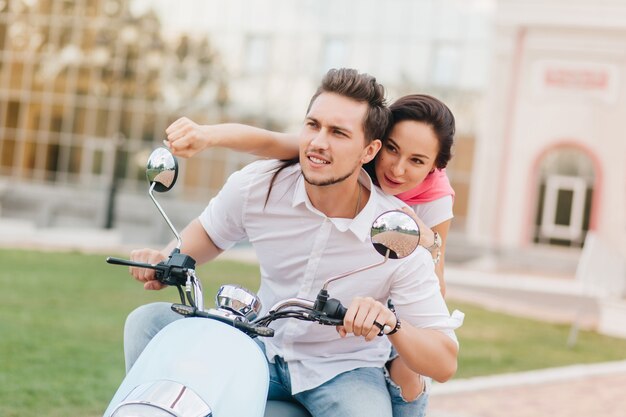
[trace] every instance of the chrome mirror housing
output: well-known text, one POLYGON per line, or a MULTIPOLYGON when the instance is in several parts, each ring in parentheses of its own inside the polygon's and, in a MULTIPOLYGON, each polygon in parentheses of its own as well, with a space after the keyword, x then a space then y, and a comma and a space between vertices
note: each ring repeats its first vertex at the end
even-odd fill
POLYGON ((169 191, 175 185, 178 174, 178 164, 176 158, 167 148, 161 147, 154 150, 149 157, 146 168, 146 176, 150 184, 154 184, 154 191, 161 192, 169 191))
POLYGON ((390 211, 382 214, 376 219, 372 225, 371 232, 371 238, 372 244, 378 253, 392 259, 400 259, 409 256, 418 247, 420 239, 420 231, 418 225, 412 217, 401 211, 390 211))
MULTIPOLYGON (((332 277, 325 281, 320 294, 326 291, 330 283, 348 276, 382 265, 389 259, 399 259, 407 257, 418 247, 420 239, 420 234, 419 227, 413 218, 407 214, 399 210, 394 210, 383 213, 375 219, 372 225, 370 234, 372 244, 376 251, 385 257, 382 261, 351 271, 332 277)), ((320 306, 319 299, 316 305, 320 306)))
POLYGON ((179 250, 182 244, 182 239, 163 209, 154 197, 153 192, 165 192, 170 190, 175 185, 178 174, 178 164, 176 159, 172 153, 166 147, 159 147, 152 152, 148 159, 146 170, 146 176, 150 184, 150 187, 148 192, 150 197, 176 237, 177 241, 176 249, 179 250))

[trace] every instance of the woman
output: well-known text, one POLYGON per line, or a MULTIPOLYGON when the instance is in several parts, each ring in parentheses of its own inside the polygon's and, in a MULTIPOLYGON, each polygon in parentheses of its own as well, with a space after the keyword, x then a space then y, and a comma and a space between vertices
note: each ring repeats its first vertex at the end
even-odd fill
MULTIPOLYGON (((442 102, 428 95, 413 94, 402 97, 390 106, 394 122, 389 135, 383 139, 383 146, 374 161, 364 167, 383 191, 404 200, 413 210, 408 212, 416 218, 422 231, 422 246, 431 247, 435 260, 439 259, 436 266, 442 292, 445 296, 445 282, 443 278, 445 243, 452 217, 453 192, 445 173, 445 168, 451 157, 451 150, 455 128, 454 116, 442 102), (434 231, 442 241, 439 248, 434 247, 434 231)), ((199 125, 184 117, 177 120, 166 129, 168 140, 164 142, 176 156, 190 157, 204 149, 217 146, 254 154, 258 156, 280 159, 290 159, 298 156, 298 144, 294 135, 269 131, 239 124, 199 125)))
MULTIPOLYGON (((453 214, 452 209, 454 193, 445 174, 445 168, 450 158, 455 128, 454 116, 444 103, 430 96, 415 94, 400 98, 390 106, 393 117, 393 124, 376 158, 365 167, 375 183, 385 192, 401 199, 411 207, 404 210, 416 219, 422 232, 421 244, 432 252, 441 290, 445 296, 445 282, 443 278, 445 243, 453 214)), ((220 146, 265 157, 280 159, 290 159, 298 155, 298 142, 293 135, 274 132, 238 124, 226 124, 205 126, 199 125, 186 118, 180 118, 166 129, 167 138, 164 142, 176 156, 189 157, 206 148, 220 146)), ((425 389, 425 380, 411 370, 399 358, 389 361, 388 366, 391 378, 397 385, 389 388, 401 391, 402 398, 408 401, 392 405, 395 417, 423 414, 427 398, 417 401, 425 389)))

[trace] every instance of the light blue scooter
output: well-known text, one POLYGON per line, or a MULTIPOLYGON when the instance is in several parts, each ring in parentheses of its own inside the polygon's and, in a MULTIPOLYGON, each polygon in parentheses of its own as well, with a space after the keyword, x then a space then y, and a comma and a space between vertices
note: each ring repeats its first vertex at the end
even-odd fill
MULTIPOLYGON (((381 265, 390 258, 401 258, 409 255, 419 244, 419 229, 411 217, 400 211, 387 212, 380 216, 372 225, 372 242, 377 251, 385 257, 381 262, 339 275, 327 280, 314 301, 297 298, 287 299, 272 306, 267 315, 260 317, 261 303, 255 294, 239 286, 227 285, 221 287, 216 297, 216 309, 205 309, 200 281, 195 275, 195 260, 179 251, 182 242, 178 233, 154 197, 153 191, 163 192, 173 188, 178 172, 177 161, 167 148, 158 148, 150 156, 147 167, 147 176, 150 183, 149 195, 176 236, 179 243, 167 260, 155 265, 138 263, 116 258, 107 258, 108 263, 154 269, 158 280, 165 284, 177 287, 182 303, 172 305, 172 310, 188 318, 170 323, 151 340, 122 382, 104 414, 107 417, 308 417, 308 412, 296 403, 266 400, 269 382, 269 372, 265 356, 253 337, 271 337, 274 331, 268 326, 276 319, 293 318, 334 326, 342 324, 346 310, 337 299, 330 298, 327 289, 329 284, 338 279, 381 265)), ((392 330, 386 325, 380 335, 392 330)))

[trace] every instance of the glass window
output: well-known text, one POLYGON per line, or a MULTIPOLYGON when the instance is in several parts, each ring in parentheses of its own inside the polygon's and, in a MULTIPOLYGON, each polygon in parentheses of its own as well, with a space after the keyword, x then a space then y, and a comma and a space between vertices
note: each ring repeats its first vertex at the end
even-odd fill
POLYGON ((0 148, 1 152, 0 159, 0 164, 2 167, 6 167, 10 168, 13 167, 14 156, 16 145, 16 139, 8 138, 4 137, 2 143, 2 147, 0 148))
POLYGON ((37 145, 34 141, 24 141, 24 150, 22 162, 23 176, 28 178, 32 178, 34 174, 35 168, 37 145))
POLYGON ((21 86, 22 80, 22 74, 24 71, 24 67, 23 63, 14 61, 10 65, 6 67, 9 72, 9 83, 8 88, 14 90, 19 90, 21 86))
POLYGON ((569 226, 571 221, 571 214, 574 198, 574 191, 571 189, 557 189, 557 198, 554 222, 555 225, 569 226))
POLYGON ((76 134, 86 134, 86 120, 87 110, 82 107, 77 107, 74 109, 73 122, 73 126, 72 131, 76 134))
POLYGON ((96 110, 97 114, 95 125, 95 135, 99 137, 109 137, 108 127, 108 123, 109 113, 108 109, 101 108, 96 110))
POLYGON ((46 179, 50 181, 54 181, 59 167, 60 147, 58 143, 49 143, 46 147, 45 167, 46 173, 46 179))
POLYGON ((64 107, 61 105, 53 105, 51 110, 52 110, 50 121, 50 131, 59 133, 62 131, 63 123, 63 117, 64 107))
POLYGON ((253 36, 248 39, 246 47, 245 66, 246 72, 253 73, 265 73, 269 68, 269 56, 270 52, 269 47, 269 39, 265 36, 253 36))
POLYGON ((590 213, 592 209, 591 205, 595 181, 594 169, 592 161, 583 151, 573 148, 555 149, 542 160, 540 170, 541 176, 538 188, 538 203, 536 216, 534 241, 554 245, 581 246, 589 226, 590 213))
POLYGON ((435 86, 444 87, 452 87, 455 85, 458 78, 458 72, 461 61, 459 47, 455 45, 447 44, 443 44, 435 49, 435 53, 433 66, 432 81, 435 86))
POLYGON ((342 39, 330 39, 326 40, 324 47, 322 65, 323 63, 322 72, 324 73, 331 68, 338 68, 346 66, 346 59, 347 51, 346 42, 342 39))
POLYGON ((5 126, 8 128, 17 128, 18 126, 19 117, 21 106, 20 102, 13 101, 9 101, 6 110, 5 126))
POLYGON ((74 145, 70 147, 68 172, 75 174, 77 174, 80 172, 82 153, 82 147, 78 145, 74 145))
POLYGON ((553 152, 546 156, 541 166, 541 170, 542 178, 552 174, 571 176, 578 176, 590 179, 594 178, 594 170, 593 165, 589 157, 583 151, 576 149, 563 149, 553 152))
MULTIPOLYGON (((0 51, 1 51, 5 50, 5 45, 7 29, 7 26, 4 20, 4 16, 0 15, 0 51)), ((4 0, 0 0, 0 4, 2 1, 4 0)), ((0 65, 1 67, 1 62, 0 65)))
POLYGON ((125 111, 121 114, 120 127, 120 131, 124 137, 129 138, 133 138, 133 126, 135 119, 140 116, 136 112, 130 111, 125 111))
POLYGON ((103 150, 99 149, 93 151, 93 158, 91 170, 91 173, 95 175, 100 175, 103 173, 104 159, 104 154, 103 150))

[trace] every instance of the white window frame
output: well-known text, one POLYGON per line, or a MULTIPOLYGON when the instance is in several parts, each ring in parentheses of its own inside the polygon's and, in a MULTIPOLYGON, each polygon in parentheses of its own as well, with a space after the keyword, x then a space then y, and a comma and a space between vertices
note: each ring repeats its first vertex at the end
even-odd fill
POLYGON ((569 240, 574 242, 578 242, 582 241, 585 202, 586 198, 587 182, 582 177, 568 176, 552 175, 546 178, 546 184, 544 202, 541 220, 540 233, 543 238, 569 240), (555 216, 557 208, 558 198, 558 193, 562 190, 573 191, 572 205, 569 225, 560 225, 555 223, 555 216))

